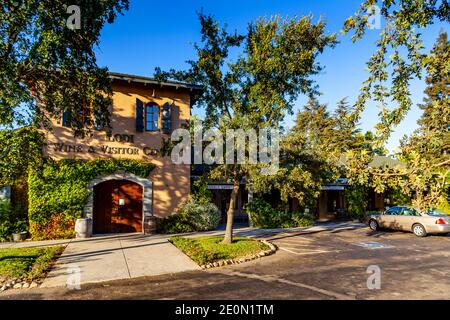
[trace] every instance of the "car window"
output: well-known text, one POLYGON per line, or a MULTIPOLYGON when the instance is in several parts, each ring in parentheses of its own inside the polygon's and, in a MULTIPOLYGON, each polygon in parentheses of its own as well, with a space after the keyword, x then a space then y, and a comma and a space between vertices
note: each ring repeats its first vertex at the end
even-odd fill
POLYGON ((402 211, 402 215, 407 216, 417 216, 418 214, 416 210, 409 208, 404 208, 402 211))
POLYGON ((395 215, 399 214, 399 213, 401 209, 402 208, 395 207, 388 209, 386 212, 387 215, 395 215))

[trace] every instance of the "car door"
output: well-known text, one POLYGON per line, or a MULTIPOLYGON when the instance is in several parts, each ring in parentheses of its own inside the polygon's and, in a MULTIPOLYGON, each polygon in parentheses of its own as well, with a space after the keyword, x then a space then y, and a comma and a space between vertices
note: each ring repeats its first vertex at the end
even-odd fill
POLYGON ((401 230, 410 231, 413 223, 412 219, 415 215, 415 210, 407 207, 403 207, 394 218, 394 224, 395 229, 401 230))
POLYGON ((404 207, 401 211, 395 218, 395 224, 398 225, 398 229, 406 231, 411 231, 413 225, 416 217, 417 217, 418 213, 413 209, 412 208, 404 207))
POLYGON ((391 229, 395 229, 395 218, 397 215, 401 210, 401 208, 397 207, 392 207, 384 212, 384 214, 380 216, 380 221, 381 227, 391 229))

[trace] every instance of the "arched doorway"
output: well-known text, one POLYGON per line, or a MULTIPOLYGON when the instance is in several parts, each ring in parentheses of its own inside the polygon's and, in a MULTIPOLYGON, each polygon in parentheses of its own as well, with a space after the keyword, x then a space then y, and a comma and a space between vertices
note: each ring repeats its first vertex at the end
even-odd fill
POLYGON ((93 233, 99 234, 108 233, 142 232, 143 206, 143 187, 139 184, 135 182, 127 180, 108 180, 97 184, 93 188, 93 233))

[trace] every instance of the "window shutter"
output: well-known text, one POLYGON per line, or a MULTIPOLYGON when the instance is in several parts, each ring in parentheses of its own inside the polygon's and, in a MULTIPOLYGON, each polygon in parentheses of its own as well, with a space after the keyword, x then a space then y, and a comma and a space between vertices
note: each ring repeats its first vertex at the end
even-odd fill
POLYGON ((62 115, 62 126, 66 127, 70 127, 70 112, 66 111, 64 111, 62 115))
POLYGON ((165 103, 163 106, 162 115, 162 132, 165 134, 170 134, 171 132, 171 106, 169 103, 165 103))
POLYGON ((144 130, 144 104, 141 100, 137 99, 136 100, 136 113, 135 111, 136 119, 136 131, 139 132, 143 132, 144 130))
POLYGON ((100 130, 105 128, 105 125, 103 119, 101 118, 100 117, 98 113, 94 113, 94 129, 96 130, 100 130))

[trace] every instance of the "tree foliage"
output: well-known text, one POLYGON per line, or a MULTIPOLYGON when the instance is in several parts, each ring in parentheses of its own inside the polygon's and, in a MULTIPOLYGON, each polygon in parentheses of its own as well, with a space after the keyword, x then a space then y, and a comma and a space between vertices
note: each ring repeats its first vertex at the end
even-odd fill
POLYGON ((413 197, 413 204, 420 209, 424 209, 435 206, 446 201, 450 180, 450 105, 449 94, 450 72, 450 46, 446 33, 441 32, 431 52, 424 60, 427 73, 425 95, 423 103, 418 106, 424 111, 418 122, 419 128, 411 135, 403 138, 401 142, 399 158, 405 165, 394 169, 390 168, 378 169, 371 172, 373 183, 379 190, 384 190, 388 187, 400 188, 402 192, 413 197))
MULTIPOLYGON (((199 13, 202 38, 201 44, 195 45, 197 56, 195 60, 188 61, 189 69, 185 71, 175 71, 163 72, 157 68, 156 77, 162 79, 171 78, 201 85, 205 92, 197 104, 206 109, 205 123, 209 127, 214 127, 225 133, 227 129, 239 129, 278 128, 286 113, 291 113, 294 102, 299 94, 314 93, 317 89, 311 77, 323 69, 316 61, 316 57, 326 48, 334 45, 336 36, 325 34, 325 24, 322 20, 314 24, 310 16, 297 19, 283 19, 276 17, 269 19, 261 19, 249 24, 245 34, 231 33, 221 26, 210 16, 199 13), (240 53, 235 60, 230 58, 230 50, 236 50, 240 53)), ((233 213, 241 179, 245 176, 250 181, 253 177, 252 167, 244 164, 218 165, 210 172, 212 176, 231 180, 234 186, 229 207, 225 242, 231 242, 233 213)))
POLYGON ((63 112, 71 113, 70 125, 79 132, 86 128, 86 121, 94 116, 108 127, 111 89, 106 67, 101 69, 97 66, 94 48, 99 42, 100 32, 105 23, 112 23, 118 15, 128 8, 128 0, 104 0, 100 1, 82 0, 71 1, 69 5, 77 5, 81 11, 80 18, 81 22, 80 29, 68 28, 67 23, 73 12, 68 10, 67 1, 59 0, 5 0, 0 5, 0 125, 20 125, 34 120, 37 125, 46 124, 49 118, 61 118, 63 112))
POLYGON ((333 183, 336 179, 347 176, 346 168, 348 163, 347 154, 365 153, 369 156, 383 154, 384 149, 374 148, 373 139, 373 134, 369 131, 362 135, 354 116, 355 111, 347 102, 345 98, 339 101, 333 112, 328 111, 327 105, 320 103, 317 97, 313 96, 303 108, 299 111, 293 128, 286 133, 282 140, 281 147, 281 159, 280 168, 275 176, 258 176, 252 182, 252 189, 259 192, 270 193, 273 188, 279 190, 283 201, 293 198, 297 200, 301 208, 315 209, 323 185, 327 183, 333 183))
POLYGON ((450 22, 450 7, 447 0, 417 0, 413 1, 407 0, 365 0, 361 5, 357 13, 345 21, 343 33, 354 32, 352 38, 355 42, 362 38, 371 26, 371 17, 376 13, 375 4, 379 9, 380 18, 384 18, 384 26, 380 33, 380 38, 376 41, 377 48, 367 64, 369 75, 362 88, 356 104, 358 112, 360 115, 369 100, 376 101, 380 110, 380 121, 377 125, 378 144, 380 145, 388 139, 392 131, 402 120, 409 110, 412 104, 409 85, 410 80, 414 78, 420 78, 423 69, 426 56, 423 52, 423 44, 418 29, 427 27, 437 21, 450 22), (389 104, 396 104, 390 109, 389 104))
POLYGON ((35 127, 31 126, 13 130, 0 130, 0 185, 13 185, 19 182, 26 181, 28 172, 30 167, 35 167, 40 166, 42 159, 42 149, 44 137, 35 127))

